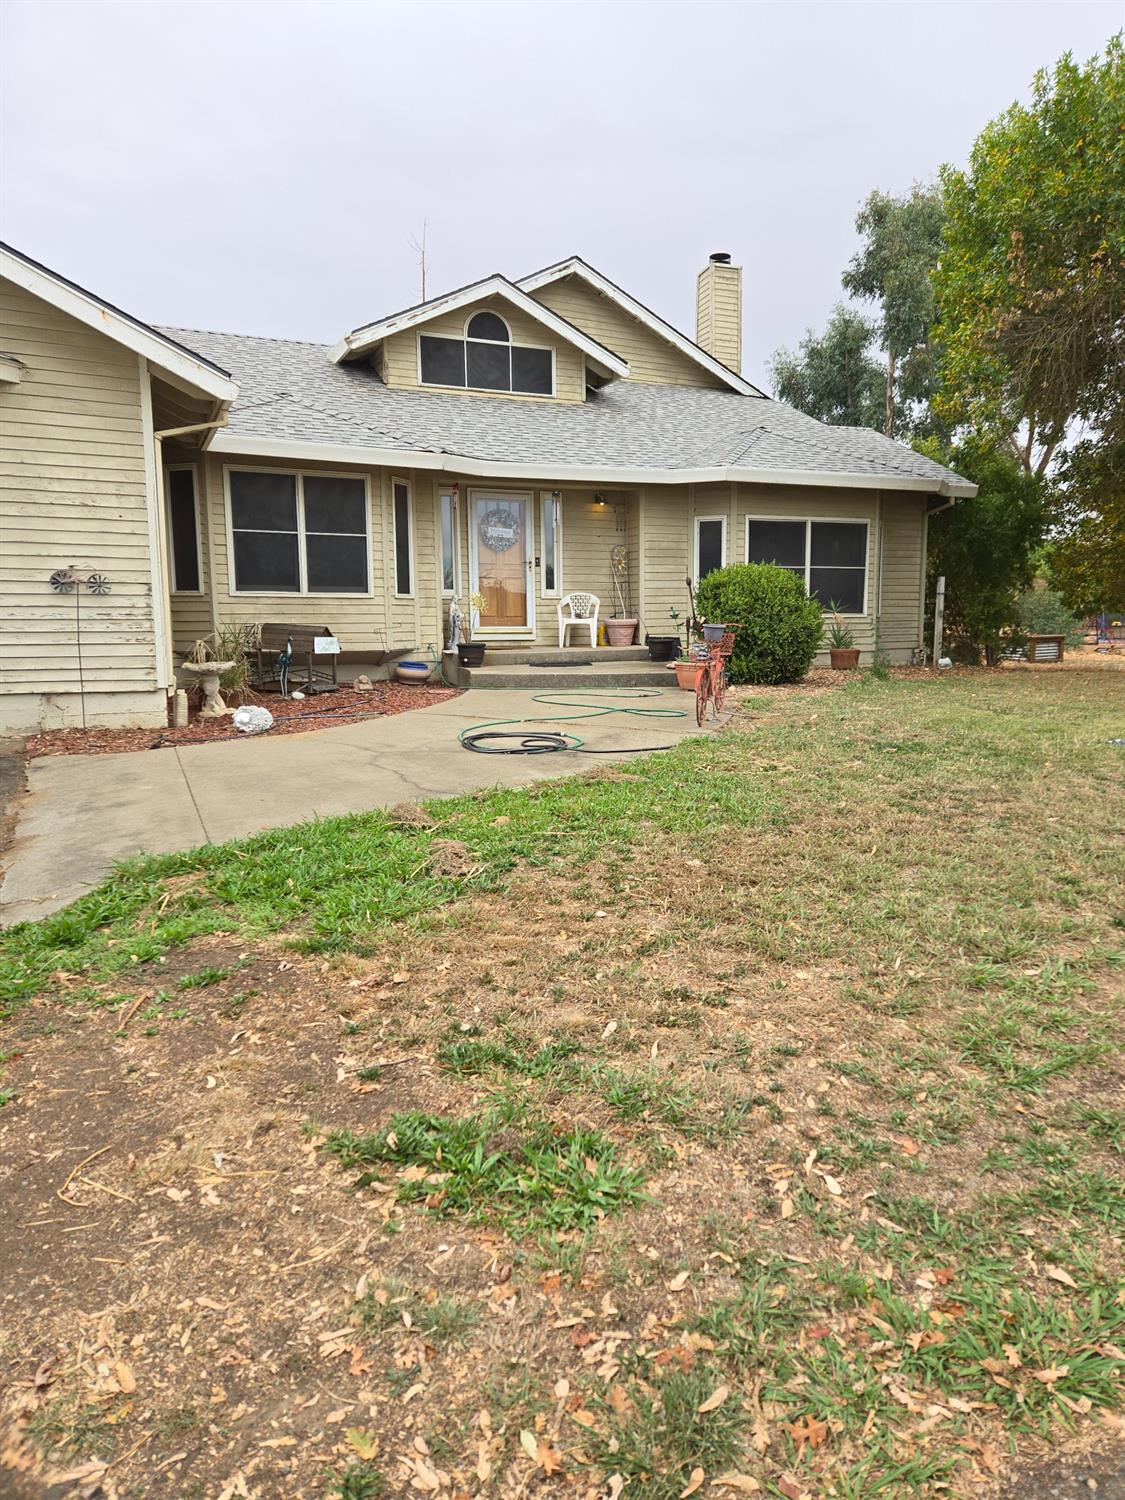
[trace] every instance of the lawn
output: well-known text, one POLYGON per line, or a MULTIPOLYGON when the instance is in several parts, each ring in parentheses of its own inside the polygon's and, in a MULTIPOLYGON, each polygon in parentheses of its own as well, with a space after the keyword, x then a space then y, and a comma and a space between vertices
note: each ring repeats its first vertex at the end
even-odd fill
POLYGON ((325 822, 128 866, 62 914, 0 935, 0 1147, 9 1235, 0 1263, 0 1477, 78 1471, 120 1497, 638 1496, 886 1497, 992 1494, 1050 1451, 1103 1450, 1120 1438, 1125 1351, 1122 1000, 1125 679, 1108 672, 1007 670, 853 680, 837 688, 748 692, 730 729, 664 755, 534 787, 325 822))

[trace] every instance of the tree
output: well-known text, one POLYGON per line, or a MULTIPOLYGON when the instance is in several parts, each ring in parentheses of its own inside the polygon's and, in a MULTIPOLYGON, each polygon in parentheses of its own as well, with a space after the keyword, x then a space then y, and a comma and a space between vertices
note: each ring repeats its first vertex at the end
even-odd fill
POLYGON ((1102 610, 1125 611, 1125 423, 1120 430, 1078 443, 1062 457, 1059 480, 1061 534, 1048 546, 1047 573, 1070 609, 1084 615, 1102 610))
POLYGON ((870 194, 856 218, 856 228, 864 242, 842 277, 843 287, 851 294, 878 305, 876 334, 886 359, 883 432, 890 437, 902 423, 895 420, 901 403, 927 403, 936 383, 936 365, 929 341, 935 314, 934 291, 931 276, 938 261, 945 215, 940 190, 916 184, 908 196, 898 198, 876 190, 870 194))
POLYGON ((961 658, 979 662, 981 652, 993 663, 1002 633, 1019 623, 1020 598, 1032 583, 1035 550, 1041 542, 1048 519, 1045 482, 1026 473, 1006 449, 971 436, 947 451, 935 438, 917 443, 918 449, 978 484, 978 494, 934 516, 928 525, 928 591, 931 595, 938 576, 946 576, 945 627, 961 658))
POLYGON ((776 397, 809 415, 830 424, 879 427, 883 398, 883 373, 870 352, 876 333, 872 322, 840 304, 834 310, 822 336, 809 329, 801 341, 796 354, 782 348, 776 352, 769 366, 776 397))
POLYGON ((1080 68, 1067 53, 1052 71, 1036 74, 1028 107, 1015 103, 977 137, 967 171, 945 167, 941 174, 947 217, 944 248, 934 279, 945 385, 937 406, 948 420, 994 431, 1010 444, 1025 472, 1043 475, 1072 424, 1079 420, 1095 430, 1112 426, 1125 398, 1125 178, 1120 154, 1125 117, 1121 34, 1109 41, 1104 54, 1080 68))

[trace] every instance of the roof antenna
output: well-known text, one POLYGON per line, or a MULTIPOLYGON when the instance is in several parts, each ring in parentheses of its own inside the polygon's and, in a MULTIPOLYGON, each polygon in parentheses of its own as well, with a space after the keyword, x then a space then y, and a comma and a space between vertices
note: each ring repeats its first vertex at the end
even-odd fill
POLYGON ((416 252, 420 271, 421 289, 421 300, 423 304, 427 299, 427 240, 428 218, 424 218, 421 240, 411 231, 409 242, 412 249, 416 252))

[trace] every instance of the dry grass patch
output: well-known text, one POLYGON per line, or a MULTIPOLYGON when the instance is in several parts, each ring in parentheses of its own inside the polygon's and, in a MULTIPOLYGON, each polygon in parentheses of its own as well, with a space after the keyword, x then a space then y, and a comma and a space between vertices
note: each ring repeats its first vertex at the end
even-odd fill
POLYGON ((119 1496, 399 1494, 888 1497, 986 1493, 1045 1442, 1097 1446, 1118 1426, 1122 1353, 1120 760, 1119 711, 1105 677, 1027 671, 828 683, 813 692, 756 694, 731 732, 644 764, 526 791, 431 805, 427 819, 350 819, 193 856, 204 868, 149 861, 59 919, 9 938, 20 1005, 6 1031, 5 1194, 28 1238, 3 1291, 10 1462, 44 1473, 83 1463, 119 1496), (84 1172, 80 1211, 55 1196, 71 1167, 109 1142, 84 1172))

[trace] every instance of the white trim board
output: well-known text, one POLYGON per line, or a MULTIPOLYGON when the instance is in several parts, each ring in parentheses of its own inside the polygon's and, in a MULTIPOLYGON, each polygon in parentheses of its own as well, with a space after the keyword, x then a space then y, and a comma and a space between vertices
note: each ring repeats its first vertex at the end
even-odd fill
POLYGON ((582 351, 600 374, 628 377, 628 362, 605 347, 499 274, 495 275, 375 323, 358 328, 345 335, 331 351, 331 358, 336 364, 365 353, 394 333, 420 326, 438 317, 490 296, 499 297, 535 320, 559 338, 582 351))
POLYGON ((235 381, 158 333, 38 264, 32 262, 10 247, 0 244, 0 274, 25 290, 147 360, 151 366, 213 399, 226 403, 233 402, 240 387, 235 381))
POLYGON ((427 470, 474 478, 532 480, 542 487, 557 480, 575 484, 624 485, 678 485, 726 482, 912 492, 967 499, 976 494, 976 485, 903 475, 764 469, 725 466, 693 469, 653 469, 589 464, 514 463, 425 450, 379 448, 238 435, 225 428, 217 433, 209 451, 217 454, 248 457, 427 470))
POLYGON ((580 258, 575 256, 518 280, 516 285, 529 293, 555 281, 574 275, 608 298, 651 331, 740 394, 769 399, 764 393, 639 302, 580 258))

